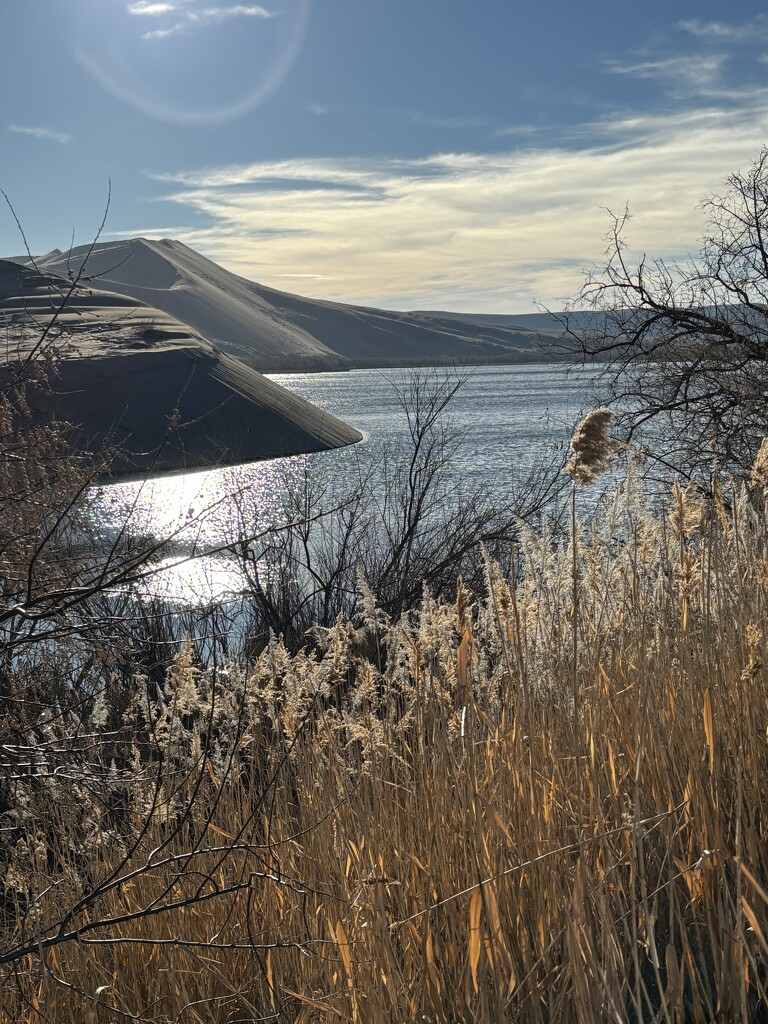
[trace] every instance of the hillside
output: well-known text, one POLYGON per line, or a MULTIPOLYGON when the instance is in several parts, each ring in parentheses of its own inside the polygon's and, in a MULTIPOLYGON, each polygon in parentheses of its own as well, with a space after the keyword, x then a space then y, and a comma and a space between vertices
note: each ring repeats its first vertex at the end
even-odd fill
POLYGON ((429 365, 461 363, 520 362, 540 358, 539 344, 552 336, 550 331, 491 323, 471 322, 445 314, 405 313, 310 299, 269 288, 231 273, 178 241, 138 239, 101 243, 94 247, 80 246, 65 254, 57 249, 36 261, 41 269, 65 276, 80 273, 84 259, 88 259, 82 276, 98 286, 144 301, 180 320, 224 350, 263 372, 346 369, 351 367, 429 365))
POLYGON ((123 451, 111 468, 115 478, 215 465, 228 465, 291 454, 324 450, 360 441, 360 433, 272 382, 232 356, 222 352, 192 329, 160 310, 124 296, 91 288, 79 289, 58 313, 69 283, 54 274, 37 272, 10 261, 0 261, 0 328, 7 342, 0 366, 0 386, 12 378, 34 352, 43 331, 50 329, 45 348, 55 349, 61 357, 48 389, 30 388, 26 398, 36 418, 66 420, 78 426, 76 443, 96 451, 109 436, 123 451))
MULTIPOLYGON (((465 321, 485 325, 493 325, 557 335, 564 331, 565 312, 546 312, 522 314, 490 314, 484 313, 436 311, 419 311, 416 315, 465 321)), ((579 331, 588 330, 600 322, 598 314, 588 311, 575 311, 567 314, 567 321, 570 328, 579 331)))

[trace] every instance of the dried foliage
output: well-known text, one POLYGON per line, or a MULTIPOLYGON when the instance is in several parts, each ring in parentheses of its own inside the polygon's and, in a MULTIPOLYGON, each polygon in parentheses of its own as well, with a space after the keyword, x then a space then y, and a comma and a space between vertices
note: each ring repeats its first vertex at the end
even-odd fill
POLYGON ((572 551, 539 532, 525 533, 521 567, 506 575, 488 560, 482 594, 460 585, 452 603, 424 594, 417 611, 395 620, 381 615, 368 592, 358 615, 319 633, 315 648, 293 653, 276 636, 253 662, 203 665, 188 642, 163 678, 100 676, 97 662, 82 668, 92 693, 77 711, 40 710, 46 737, 8 772, 8 803, 0 822, 5 862, 0 1020, 9 1021, 326 1021, 542 1022, 758 1020, 768 1013, 768 845, 766 628, 768 536, 762 499, 740 490, 705 500, 692 488, 675 490, 666 509, 651 512, 631 470, 621 493, 576 543, 578 602, 574 609, 572 551), (579 697, 576 717, 572 690, 574 630, 579 697))
POLYGON ((750 481, 753 487, 761 487, 764 491, 768 485, 768 437, 764 437, 759 448, 751 469, 750 476, 750 481))
POLYGON ((609 409, 602 407, 590 411, 577 426, 570 441, 571 456, 566 464, 565 471, 570 474, 576 484, 583 486, 592 482, 603 472, 609 468, 611 459, 615 452, 616 446, 609 436, 608 429, 614 413, 609 409))

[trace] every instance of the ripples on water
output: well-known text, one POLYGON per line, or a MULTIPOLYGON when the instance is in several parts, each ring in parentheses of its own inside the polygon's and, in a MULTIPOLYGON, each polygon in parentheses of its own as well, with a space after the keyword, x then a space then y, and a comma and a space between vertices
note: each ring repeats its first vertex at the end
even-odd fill
MULTIPOLYGON (((339 491, 354 485, 360 474, 403 451, 408 444, 407 419, 396 389, 409 379, 403 370, 359 370, 343 373, 271 375, 273 380, 361 430, 365 438, 359 445, 311 456, 296 456, 237 467, 199 471, 137 483, 108 485, 93 494, 93 513, 105 534, 110 534, 129 519, 131 534, 159 538, 174 537, 174 553, 161 563, 165 569, 145 584, 146 593, 183 605, 196 605, 239 593, 245 586, 234 559, 226 552, 204 553, 237 542, 241 536, 266 531, 285 522, 287 494, 308 477, 322 488, 339 491)), ((553 449, 566 447, 573 425, 582 412, 595 405, 595 368, 580 368, 569 372, 558 366, 536 364, 475 369, 451 401, 445 419, 461 440, 451 467, 457 489, 486 485, 501 501, 517 480, 552 455, 553 449)), ((446 371, 436 370, 438 380, 446 371)))

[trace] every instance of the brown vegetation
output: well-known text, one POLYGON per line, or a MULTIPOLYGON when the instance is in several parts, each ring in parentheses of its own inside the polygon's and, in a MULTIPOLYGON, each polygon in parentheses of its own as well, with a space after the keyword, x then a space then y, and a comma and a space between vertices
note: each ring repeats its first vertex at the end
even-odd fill
MULTIPOLYGON (((541 527, 515 535, 488 504, 452 504, 438 482, 451 449, 439 425, 440 393, 416 395, 412 456, 396 470, 378 513, 346 502, 315 516, 311 501, 272 545, 278 577, 259 577, 260 539, 245 527, 239 558, 253 561, 252 602, 266 641, 233 655, 216 612, 166 660, 149 655, 155 625, 137 616, 125 587, 150 572, 163 546, 130 536, 130 524, 104 549, 87 516, 87 488, 100 466, 71 451, 66 425, 34 426, 25 393, 55 371, 57 352, 44 345, 36 365, 0 392, 0 1020, 1 1024, 151 1022, 158 1024, 252 1024, 257 1021, 590 1024, 597 1021, 717 1024, 768 1020, 768 677, 768 508, 765 449, 754 418, 742 436, 728 416, 750 417, 765 358, 741 337, 726 353, 750 354, 746 392, 740 362, 712 408, 723 435, 698 434, 678 451, 688 470, 720 453, 705 494, 694 481, 651 506, 630 464, 623 486, 590 523, 578 523, 575 483, 591 480, 615 449, 606 408, 585 419, 573 445, 570 539, 541 527), (484 537, 505 560, 476 554, 484 537), (723 482, 730 464, 749 485, 723 482), (470 583, 455 580, 456 567, 474 572, 470 583)), ((607 293, 634 291, 642 358, 649 298, 644 279, 624 278, 619 235, 607 293)), ((658 311, 683 329, 670 340, 699 344, 696 307, 679 320, 674 289, 658 311)), ((648 360, 640 369, 673 383, 674 362, 648 360)), ((737 282, 718 268, 718 296, 737 282)), ((546 483, 532 494, 534 510, 553 490, 546 483)), ((710 412, 681 406, 700 427, 710 412)), ((756 333, 765 307, 748 307, 756 333)))
POLYGON ((9 1021, 388 1021, 749 1021, 768 1013, 768 926, 766 598, 768 551, 763 494, 716 492, 710 502, 677 487, 666 510, 650 512, 631 472, 623 496, 577 540, 578 598, 575 615, 571 551, 533 533, 524 538, 524 569, 507 580, 489 563, 485 595, 460 590, 454 603, 425 597, 416 612, 391 622, 368 601, 366 614, 325 631, 315 650, 291 654, 276 637, 251 665, 201 666, 187 644, 161 682, 108 675, 104 660, 83 669, 93 681, 91 697, 65 712, 41 711, 42 740, 21 759, 22 736, 6 784, 2 1019, 9 1021), (575 717, 572 684, 575 627, 579 713, 575 717))

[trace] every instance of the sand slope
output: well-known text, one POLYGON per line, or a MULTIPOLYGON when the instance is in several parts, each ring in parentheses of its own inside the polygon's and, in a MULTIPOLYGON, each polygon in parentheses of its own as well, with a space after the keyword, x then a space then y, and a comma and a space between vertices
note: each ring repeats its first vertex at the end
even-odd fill
MULTIPOLYGON (((96 244, 84 272, 98 287, 133 296, 169 313, 223 349, 260 370, 278 372, 372 366, 525 361, 537 356, 542 332, 526 328, 461 320, 439 314, 403 313, 308 299, 262 286, 230 273, 178 241, 138 239, 96 244)), ((79 272, 90 247, 82 246, 65 253, 55 250, 37 262, 41 268, 61 275, 79 272)))
POLYGON ((11 378, 35 350, 47 329, 46 345, 55 348, 61 357, 48 391, 30 390, 29 403, 35 417, 68 420, 78 425, 77 442, 95 450, 110 436, 124 451, 111 467, 115 478, 214 465, 227 465, 284 455, 328 449, 360 441, 360 433, 282 388, 233 357, 222 352, 196 332, 164 312, 127 297, 93 288, 78 288, 61 313, 61 300, 71 287, 66 280, 46 272, 42 274, 16 263, 0 260, 0 331, 6 343, 0 358, 0 385, 11 378))

